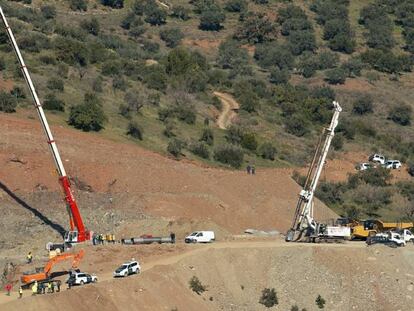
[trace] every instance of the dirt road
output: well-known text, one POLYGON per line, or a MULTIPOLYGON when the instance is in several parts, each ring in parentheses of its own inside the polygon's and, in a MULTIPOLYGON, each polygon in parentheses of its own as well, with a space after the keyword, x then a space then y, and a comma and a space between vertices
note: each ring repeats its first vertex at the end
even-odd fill
MULTIPOLYGON (((186 259, 193 257, 205 256, 213 251, 222 250, 230 250, 277 249, 298 249, 321 248, 337 249, 348 248, 355 249, 366 248, 365 242, 356 242, 340 244, 322 244, 300 243, 287 243, 280 239, 273 240, 249 241, 235 241, 217 242, 209 244, 196 244, 186 245, 178 244, 175 252, 165 252, 162 256, 138 258, 142 266, 142 275, 144 275, 154 268, 164 266, 173 266, 186 259), (187 246, 183 251, 182 246, 187 246)), ((81 267, 92 266, 101 266, 99 262, 103 257, 105 260, 104 271, 97 273, 100 284, 104 282, 109 282, 113 280, 112 270, 118 259, 108 260, 103 256, 97 256, 95 255, 85 259, 81 267), (91 262, 89 258, 94 258, 95 262, 91 262)), ((16 287, 10 296, 0 295, 0 305, 16 300, 18 295, 16 287)), ((118 253, 126 253, 133 248, 139 248, 143 246, 135 246, 131 247, 127 246, 116 245, 115 247, 118 253)), ((24 292, 23 301, 28 301, 34 298, 30 296, 30 289, 24 292)), ((115 248, 111 245, 107 245, 106 248, 115 248)), ((95 250, 96 248, 90 246, 89 250, 95 250)), ((129 255, 124 254, 125 258, 129 255)))
POLYGON ((239 109, 239 105, 234 99, 231 95, 228 94, 215 91, 215 92, 212 93, 219 98, 221 100, 223 107, 222 111, 217 120, 217 125, 218 125, 220 129, 225 129, 229 126, 236 114, 235 109, 239 109))

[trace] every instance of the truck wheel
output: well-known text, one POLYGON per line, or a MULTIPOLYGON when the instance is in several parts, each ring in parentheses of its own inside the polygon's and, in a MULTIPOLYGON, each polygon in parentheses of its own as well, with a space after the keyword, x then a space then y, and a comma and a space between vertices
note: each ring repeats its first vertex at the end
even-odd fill
POLYGON ((96 278, 95 279, 94 278, 92 282, 94 283, 97 283, 98 281, 98 279, 96 278))
POLYGON ((85 284, 83 280, 81 280, 80 283, 80 285, 84 285, 85 284))

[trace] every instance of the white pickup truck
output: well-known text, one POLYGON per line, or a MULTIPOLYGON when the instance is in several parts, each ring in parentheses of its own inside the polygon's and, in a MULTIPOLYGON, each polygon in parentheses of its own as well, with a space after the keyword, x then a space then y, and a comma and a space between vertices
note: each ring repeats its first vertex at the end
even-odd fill
POLYGON ((414 237, 413 233, 409 230, 407 229, 403 229, 405 230, 397 231, 391 231, 383 233, 379 233, 375 235, 375 238, 386 238, 389 242, 393 242, 397 245, 400 246, 404 246, 408 243, 410 242, 414 242, 414 237))

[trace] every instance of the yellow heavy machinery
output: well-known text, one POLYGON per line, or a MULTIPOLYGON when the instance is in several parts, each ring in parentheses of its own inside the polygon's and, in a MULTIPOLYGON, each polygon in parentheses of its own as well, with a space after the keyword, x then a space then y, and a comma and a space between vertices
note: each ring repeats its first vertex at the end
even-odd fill
POLYGON ((377 233, 384 232, 391 230, 399 230, 410 229, 414 227, 414 223, 410 222, 384 222, 380 220, 366 220, 362 221, 352 221, 347 225, 351 227, 351 239, 365 239, 372 236, 375 236, 377 233))

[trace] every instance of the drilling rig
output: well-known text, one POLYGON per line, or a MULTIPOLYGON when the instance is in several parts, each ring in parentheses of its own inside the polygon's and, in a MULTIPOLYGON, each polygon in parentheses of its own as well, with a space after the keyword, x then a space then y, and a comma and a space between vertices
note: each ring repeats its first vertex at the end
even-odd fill
POLYGON ((13 33, 9 25, 1 7, 0 8, 0 13, 3 24, 5 28, 12 47, 18 60, 21 70, 32 97, 34 105, 36 109, 43 129, 46 136, 46 140, 49 146, 59 177, 59 181, 62 187, 64 194, 68 212, 69 213, 70 231, 66 232, 64 239, 66 243, 74 243, 83 242, 91 239, 92 233, 85 228, 78 206, 72 192, 70 182, 62 162, 56 143, 54 139, 38 96, 27 68, 13 33))
POLYGON ((350 228, 345 226, 328 226, 327 224, 319 223, 313 218, 314 206, 314 196, 326 159, 332 140, 335 134, 335 129, 338 123, 339 115, 342 109, 338 102, 334 101, 333 106, 334 113, 329 127, 324 129, 319 141, 306 178, 304 186, 300 193, 293 220, 292 226, 287 233, 285 239, 287 242, 296 241, 302 241, 315 242, 326 239, 346 239, 351 237, 350 228))

